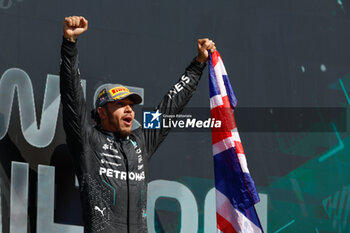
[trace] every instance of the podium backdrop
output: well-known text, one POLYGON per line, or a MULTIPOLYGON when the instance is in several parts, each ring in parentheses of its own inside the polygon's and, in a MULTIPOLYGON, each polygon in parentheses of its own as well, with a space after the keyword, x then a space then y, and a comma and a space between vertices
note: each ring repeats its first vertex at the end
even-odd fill
MULTIPOLYGON (((142 107, 155 107, 166 92, 181 76, 185 68, 196 54, 196 42, 198 38, 208 37, 214 40, 223 59, 238 100, 237 123, 240 130, 240 120, 254 123, 260 117, 253 112, 239 116, 239 109, 274 108, 328 108, 344 108, 347 112, 350 102, 350 2, 346 0, 254 0, 248 1, 166 0, 97 1, 87 0, 0 0, 0 227, 0 233, 45 232, 83 232, 79 192, 74 175, 72 161, 65 143, 61 112, 58 80, 63 20, 65 16, 82 15, 89 19, 89 30, 78 39, 81 73, 88 107, 93 108, 93 96, 97 88, 106 83, 121 83, 144 93, 143 106, 137 107, 137 120, 142 123, 142 107)), ((311 128, 323 123, 324 116, 320 112, 308 129, 296 131, 278 129, 282 125, 294 124, 294 117, 279 119, 270 130, 240 131, 251 174, 263 201, 257 207, 266 232, 350 232, 350 134, 346 127, 330 121, 331 129, 312 133, 311 128)), ((170 133, 151 160, 150 173, 148 223, 151 232, 215 232, 214 176, 210 132, 197 132, 177 131, 170 133)), ((209 108, 208 76, 206 68, 198 89, 189 104, 189 108, 209 108)))

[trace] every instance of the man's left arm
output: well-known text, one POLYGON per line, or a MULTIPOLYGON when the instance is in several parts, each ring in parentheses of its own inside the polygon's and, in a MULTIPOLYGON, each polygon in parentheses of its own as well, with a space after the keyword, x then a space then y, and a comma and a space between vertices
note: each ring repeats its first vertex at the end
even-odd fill
MULTIPOLYGON (((180 79, 168 92, 163 98, 159 104, 156 109, 160 113, 168 115, 175 115, 181 113, 185 106, 189 101, 195 91, 207 62, 209 54, 208 50, 215 51, 216 49, 214 42, 206 38, 207 39, 199 39, 197 43, 198 53, 197 57, 194 59, 186 69, 185 72, 180 79)), ((143 129, 147 151, 148 152, 149 159, 155 151, 159 145, 165 138, 169 132, 171 128, 162 128, 160 129, 143 129)))

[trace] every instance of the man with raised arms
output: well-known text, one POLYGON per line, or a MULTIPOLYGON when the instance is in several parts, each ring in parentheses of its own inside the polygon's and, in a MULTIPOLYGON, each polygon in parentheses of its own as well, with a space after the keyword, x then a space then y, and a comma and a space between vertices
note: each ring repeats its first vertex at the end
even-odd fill
MULTIPOLYGON (((63 40, 61 50, 60 85, 61 98, 63 109, 63 121, 67 144, 73 157, 75 169, 78 178, 80 189, 85 232, 94 233, 140 233, 147 232, 146 215, 147 177, 149 160, 168 133, 170 129, 149 130, 140 128, 132 130, 132 125, 134 118, 134 105, 142 102, 141 96, 136 93, 131 92, 124 86, 110 84, 100 91, 96 99, 94 112, 93 116, 97 124, 92 127, 88 122, 88 113, 81 84, 78 66, 78 51, 76 45, 78 36, 85 32, 88 27, 88 22, 84 17, 78 16, 66 17, 63 26, 63 40)), ((208 57, 208 50, 216 50, 215 45, 210 39, 199 39, 197 43, 198 49, 198 54, 189 65, 180 79, 163 97, 156 109, 161 113, 171 115, 179 114, 190 99, 196 88, 208 57)))

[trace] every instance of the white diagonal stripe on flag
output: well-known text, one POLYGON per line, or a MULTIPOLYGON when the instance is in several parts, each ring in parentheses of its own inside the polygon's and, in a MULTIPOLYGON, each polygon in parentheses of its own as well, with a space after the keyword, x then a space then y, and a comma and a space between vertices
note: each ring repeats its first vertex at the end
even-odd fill
POLYGON ((220 192, 220 191, 216 190, 216 197, 217 213, 219 214, 229 222, 231 223, 234 228, 237 232, 261 233, 262 232, 260 228, 258 227, 241 213, 241 212, 235 209, 225 195, 220 192))
POLYGON ((231 132, 232 136, 234 141, 238 141, 241 142, 240 137, 238 132, 238 128, 237 127, 231 130, 231 132))
POLYGON ((235 146, 233 139, 233 137, 228 137, 230 138, 226 138, 219 142, 215 144, 213 144, 213 156, 214 156, 230 148, 234 148, 235 146))
POLYGON ((240 154, 242 153, 238 154, 237 153, 238 158, 241 168, 244 173, 249 173, 249 169, 248 168, 245 154, 240 154))
POLYGON ((214 95, 216 96, 212 96, 210 99, 210 105, 211 109, 212 109, 218 106, 222 106, 223 104, 222 96, 220 95, 214 95))
POLYGON ((214 68, 215 72, 215 76, 217 76, 215 78, 219 89, 221 94, 221 96, 227 96, 226 88, 224 84, 223 77, 223 71, 219 66, 215 66, 214 68))

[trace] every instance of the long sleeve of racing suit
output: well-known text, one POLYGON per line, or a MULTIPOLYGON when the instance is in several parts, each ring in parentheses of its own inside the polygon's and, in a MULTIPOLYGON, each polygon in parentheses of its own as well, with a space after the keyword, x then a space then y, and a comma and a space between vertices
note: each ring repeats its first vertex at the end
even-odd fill
MULTIPOLYGON (((193 95, 201 77, 203 70, 207 63, 201 63, 194 59, 186 69, 183 75, 178 81, 167 93, 162 99, 158 105, 156 109, 163 115, 175 115, 180 113, 193 95)), ((160 129, 143 129, 145 140, 145 144, 147 151, 148 159, 150 159, 153 154, 156 150, 160 144, 166 137, 170 130, 170 128, 162 128, 160 129)))
POLYGON ((65 39, 63 39, 61 50, 60 82, 60 87, 61 99, 63 110, 63 124, 66 135, 67 144, 74 145, 76 146, 70 148, 73 149, 72 154, 77 160, 83 153, 83 148, 82 146, 87 137, 88 131, 92 131, 92 126, 88 122, 88 117, 86 104, 80 78, 80 72, 78 66, 79 61, 78 56, 78 51, 76 47, 76 44, 65 39))

